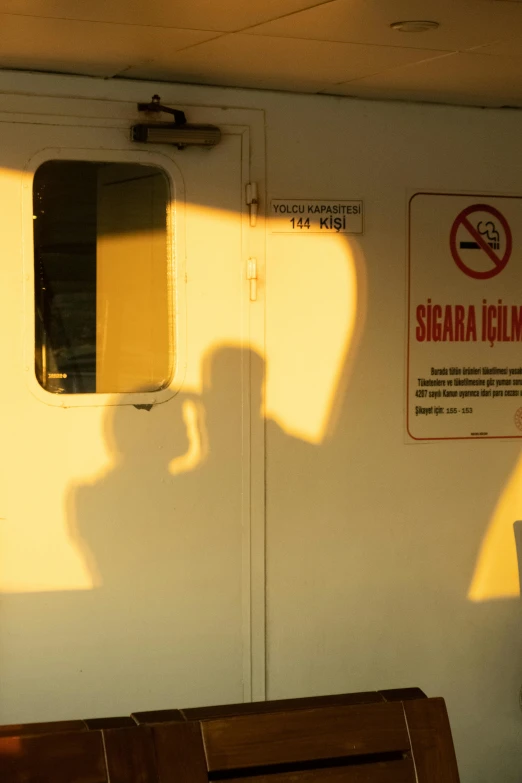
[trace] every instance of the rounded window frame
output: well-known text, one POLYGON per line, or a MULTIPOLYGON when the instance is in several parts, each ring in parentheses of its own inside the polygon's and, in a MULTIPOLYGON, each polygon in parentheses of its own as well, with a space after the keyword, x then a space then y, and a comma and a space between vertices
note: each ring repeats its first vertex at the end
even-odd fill
POLYGON ((53 407, 97 407, 111 405, 152 405, 166 402, 178 393, 183 383, 186 361, 185 309, 186 305, 185 284, 185 238, 184 234, 185 188, 182 175, 172 158, 162 153, 127 149, 44 148, 30 158, 23 173, 22 194, 22 251, 24 286, 24 371, 28 387, 33 395, 42 402, 53 407), (35 173, 43 164, 54 160, 111 163, 130 163, 153 166, 161 170, 167 180, 170 197, 167 220, 167 230, 171 279, 172 341, 174 348, 172 360, 172 376, 168 385, 156 391, 136 392, 117 392, 55 393, 42 388, 35 371, 35 297, 33 213, 33 188, 35 173))

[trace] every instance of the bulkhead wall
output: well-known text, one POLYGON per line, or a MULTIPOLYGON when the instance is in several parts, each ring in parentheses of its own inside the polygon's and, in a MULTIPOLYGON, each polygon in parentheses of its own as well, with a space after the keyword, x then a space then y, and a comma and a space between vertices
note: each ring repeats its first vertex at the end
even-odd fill
MULTIPOLYGON (((80 703, 93 714, 263 697, 275 698, 415 685, 447 700, 463 782, 520 780, 521 622, 514 522, 522 516, 520 445, 517 437, 414 440, 407 431, 409 204, 414 193, 470 194, 479 201, 521 195, 519 158, 520 116, 517 112, 379 102, 202 87, 3 73, 0 77, 4 106, 1 121, 18 127, 1 154, 0 193, 3 244, 3 440, 2 529, 4 610, 0 616, 5 722, 77 717, 80 703), (95 145, 100 126, 121 132, 135 115, 135 104, 158 92, 164 102, 230 127, 220 170, 217 150, 152 151, 171 156, 186 209, 182 250, 187 352, 196 346, 171 397, 155 401, 150 412, 112 398, 95 407, 56 410, 35 395, 26 381, 33 293, 24 271, 33 249, 22 206, 27 160, 18 151, 30 133, 35 149, 50 145, 42 121, 53 116, 62 148, 95 145), (276 220, 273 204, 362 204, 364 222, 352 233, 330 224, 316 232, 276 220), (139 607, 140 633, 132 633, 133 607, 120 586, 132 584, 136 573, 149 601, 139 607), (249 181, 257 181, 260 199, 258 220, 253 222, 244 195, 249 181), (82 642, 72 664, 52 640, 72 635, 82 642), (251 258, 259 262, 255 299, 246 272, 251 258), (81 633, 78 611, 97 628, 96 636, 81 633), (173 576, 165 542, 181 551, 173 576), (140 704, 123 702, 141 678, 140 704), (244 465, 246 428, 251 433, 247 476, 244 465), (96 662, 86 688, 82 663, 96 662), (89 132, 74 139, 81 116, 89 132), (185 589, 193 592, 193 603, 179 599, 185 589), (147 634, 161 653, 151 657, 147 634), (70 467, 58 480, 53 465, 70 467), (37 656, 29 648, 30 638, 38 638, 37 656)), ((426 220, 450 255, 450 235, 436 207, 426 220)), ((511 269, 520 276, 522 228, 513 218, 511 269)), ((463 361, 479 362, 485 354, 465 354, 463 361)))

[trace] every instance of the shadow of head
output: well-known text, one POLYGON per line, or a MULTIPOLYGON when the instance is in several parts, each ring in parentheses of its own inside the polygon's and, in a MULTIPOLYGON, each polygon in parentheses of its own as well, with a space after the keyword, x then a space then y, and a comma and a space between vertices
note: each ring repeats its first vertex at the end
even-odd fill
POLYGON ((261 401, 265 370, 265 364, 262 358, 256 351, 244 349, 238 346, 230 345, 223 345, 208 351, 205 355, 202 362, 202 383, 203 391, 202 396, 213 404, 217 402, 224 403, 232 399, 240 393, 245 400, 245 392, 249 390, 253 410, 257 410, 261 401))
POLYGON ((201 361, 201 381, 200 390, 182 389, 166 402, 149 406, 136 406, 128 403, 124 395, 120 397, 107 410, 104 430, 107 445, 111 453, 121 459, 143 462, 163 461, 185 451, 187 447, 187 431, 182 407, 191 402, 199 411, 200 425, 211 431, 220 431, 225 438, 227 425, 239 421, 249 407, 254 415, 261 413, 265 369, 264 359, 256 352, 233 345, 222 345, 207 351, 201 361), (169 451, 165 453, 167 443, 169 451))

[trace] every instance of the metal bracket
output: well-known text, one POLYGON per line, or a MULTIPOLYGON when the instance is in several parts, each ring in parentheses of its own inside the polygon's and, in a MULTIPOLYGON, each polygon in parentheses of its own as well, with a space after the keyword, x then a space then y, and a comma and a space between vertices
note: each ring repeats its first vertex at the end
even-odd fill
POLYGON ((138 103, 138 111, 143 112, 166 113, 173 116, 175 124, 180 125, 186 124, 186 117, 184 111, 163 106, 160 102, 160 95, 154 94, 150 103, 138 103))

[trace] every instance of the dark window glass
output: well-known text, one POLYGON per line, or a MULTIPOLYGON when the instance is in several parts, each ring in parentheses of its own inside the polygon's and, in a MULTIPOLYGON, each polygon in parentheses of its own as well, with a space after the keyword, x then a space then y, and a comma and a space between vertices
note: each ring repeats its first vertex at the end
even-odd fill
POLYGON ((158 168, 133 164, 115 164, 75 161, 48 161, 35 174, 33 196, 35 283, 35 371, 42 388, 55 393, 71 393, 153 391, 166 386, 171 378, 173 361, 170 266, 167 236, 168 182, 158 168))

